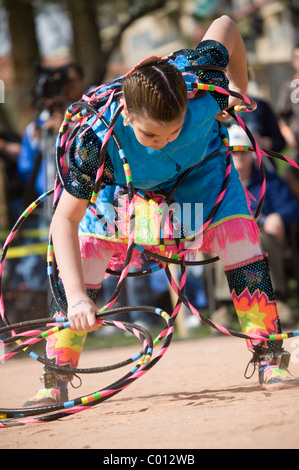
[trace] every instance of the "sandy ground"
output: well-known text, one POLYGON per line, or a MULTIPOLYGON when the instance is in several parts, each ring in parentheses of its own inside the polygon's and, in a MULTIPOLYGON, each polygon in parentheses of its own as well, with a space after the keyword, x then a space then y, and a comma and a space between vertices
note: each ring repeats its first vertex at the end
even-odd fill
MULTIPOLYGON (((250 356, 242 339, 223 336, 208 339, 173 341, 165 354, 153 368, 123 391, 94 407, 63 419, 41 424, 34 424, 0 429, 0 449, 240 449, 297 449, 299 445, 299 389, 264 391, 259 387, 256 374, 248 381, 243 374, 250 356)), ((29 358, 21 359, 11 359, 0 365, 0 385, 1 407, 13 408, 21 405, 39 386, 38 376, 41 371, 41 364, 29 358)), ((141 349, 138 340, 135 346, 84 352, 80 367, 92 367, 107 364, 113 364, 129 357, 141 349)), ((111 384, 114 380, 122 377, 132 366, 120 369, 102 374, 85 375, 80 390, 71 390, 71 398, 91 393, 111 384)), ((287 340, 285 346, 292 352, 291 371, 299 376, 299 360, 295 351, 299 346, 294 340, 287 340)))

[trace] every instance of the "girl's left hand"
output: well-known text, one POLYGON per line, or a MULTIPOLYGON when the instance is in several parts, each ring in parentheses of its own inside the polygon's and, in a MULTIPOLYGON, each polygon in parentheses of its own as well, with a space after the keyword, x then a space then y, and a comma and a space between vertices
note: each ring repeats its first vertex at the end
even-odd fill
POLYGON ((231 116, 228 111, 229 110, 233 110, 234 106, 239 105, 242 103, 242 100, 238 98, 231 96, 229 98, 229 107, 219 112, 216 116, 216 120, 220 122, 223 122, 231 118, 231 116))

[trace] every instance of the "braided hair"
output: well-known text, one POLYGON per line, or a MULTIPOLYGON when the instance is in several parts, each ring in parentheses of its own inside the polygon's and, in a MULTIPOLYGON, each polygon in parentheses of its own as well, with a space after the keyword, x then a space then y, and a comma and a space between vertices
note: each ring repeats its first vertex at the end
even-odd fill
POLYGON ((137 68, 127 76, 122 85, 123 92, 129 114, 133 119, 141 116, 147 118, 162 122, 170 122, 180 117, 186 111, 187 103, 187 91, 186 84, 180 71, 174 65, 170 64, 165 60, 159 60, 149 64, 143 65, 137 68))

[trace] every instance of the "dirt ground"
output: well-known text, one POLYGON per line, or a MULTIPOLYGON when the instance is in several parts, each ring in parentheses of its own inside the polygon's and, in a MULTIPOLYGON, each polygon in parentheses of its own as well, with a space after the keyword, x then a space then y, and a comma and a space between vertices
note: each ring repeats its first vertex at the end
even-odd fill
MULTIPOLYGON (((0 429, 0 449, 199 449, 299 449, 299 388, 271 391, 264 391, 259 387, 256 374, 250 380, 244 379, 244 371, 250 356, 246 349, 244 340, 220 335, 212 338, 195 340, 173 341, 163 357, 153 368, 123 391, 96 406, 63 419, 41 424, 28 424, 21 426, 0 429)), ((12 408, 20 406, 39 386, 38 376, 41 372, 41 365, 31 358, 17 359, 13 358, 0 365, 0 384, 1 408, 6 407, 12 408)), ((129 357, 141 349, 138 341, 136 345, 110 349, 83 352, 81 367, 93 367, 106 364, 113 364, 129 357)), ((124 368, 102 374, 84 375, 82 387, 77 390, 71 389, 71 398, 91 393, 108 385, 125 374, 124 368)), ((292 352, 291 369, 294 374, 299 375, 299 361, 296 356, 297 342, 288 339, 284 345, 292 352)))

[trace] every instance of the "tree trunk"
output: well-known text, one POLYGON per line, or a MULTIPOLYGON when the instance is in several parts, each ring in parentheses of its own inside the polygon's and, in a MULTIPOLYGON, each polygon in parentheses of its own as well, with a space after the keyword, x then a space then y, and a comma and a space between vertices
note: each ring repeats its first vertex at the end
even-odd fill
POLYGON ((74 55, 79 64, 83 67, 88 85, 96 85, 102 81, 106 68, 105 61, 101 60, 102 54, 102 45, 97 20, 97 13, 96 2, 93 0, 75 0, 77 1, 67 0, 68 9, 70 14, 72 24, 74 40, 74 55))
POLYGON ((134 9, 134 11, 124 23, 118 25, 118 30, 107 51, 103 49, 98 22, 97 0, 67 0, 68 9, 70 13, 72 24, 74 39, 74 56, 83 68, 86 74, 87 81, 89 85, 99 84, 103 82, 107 69, 107 64, 110 59, 112 54, 120 44, 123 32, 135 21, 147 14, 165 6, 168 0, 157 0, 150 2, 146 2, 134 9))
POLYGON ((34 63, 38 61, 39 57, 39 51, 35 33, 34 14, 31 1, 25 0, 4 0, 4 5, 7 11, 8 15, 9 26, 12 44, 12 53, 15 72, 15 84, 16 90, 15 95, 16 103, 13 104, 18 107, 19 121, 19 127, 18 131, 22 133, 25 127, 30 121, 33 115, 32 100, 32 92, 34 87, 36 75, 34 68, 34 63))

